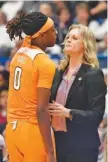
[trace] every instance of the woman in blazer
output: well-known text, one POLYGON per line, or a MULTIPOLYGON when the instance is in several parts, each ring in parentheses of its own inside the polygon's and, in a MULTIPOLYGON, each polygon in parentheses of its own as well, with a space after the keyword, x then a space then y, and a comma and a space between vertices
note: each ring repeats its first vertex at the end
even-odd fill
POLYGON ((51 98, 51 102, 49 105, 49 111, 52 116, 52 125, 54 129, 56 145, 57 158, 58 162, 96 162, 98 155, 98 150, 100 143, 98 132, 98 126, 102 120, 105 108, 105 102, 106 86, 104 80, 103 72, 99 68, 99 66, 96 54, 96 44, 94 36, 90 30, 86 26, 80 25, 72 25, 70 28, 68 33, 64 42, 64 53, 66 57, 61 63, 57 71, 56 72, 52 89, 51 98))

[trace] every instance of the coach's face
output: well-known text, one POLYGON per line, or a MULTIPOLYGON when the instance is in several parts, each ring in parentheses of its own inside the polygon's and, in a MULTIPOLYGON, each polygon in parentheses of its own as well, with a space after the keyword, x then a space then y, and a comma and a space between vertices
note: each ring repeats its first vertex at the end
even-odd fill
POLYGON ((66 37, 64 49, 64 53, 71 56, 76 54, 78 57, 78 54, 84 53, 84 45, 81 33, 79 29, 77 28, 73 28, 75 29, 71 29, 67 35, 66 37))

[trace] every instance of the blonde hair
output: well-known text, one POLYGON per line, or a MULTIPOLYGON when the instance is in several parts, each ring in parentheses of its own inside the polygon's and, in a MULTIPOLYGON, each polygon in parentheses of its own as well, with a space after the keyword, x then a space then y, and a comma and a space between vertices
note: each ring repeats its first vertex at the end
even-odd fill
MULTIPOLYGON (((95 67, 99 67, 99 64, 96 53, 97 53, 96 45, 96 41, 94 36, 92 32, 93 31, 90 31, 88 27, 84 25, 78 24, 79 25, 75 25, 77 24, 70 26, 69 30, 67 34, 68 35, 71 30, 76 28, 80 30, 82 35, 83 40, 85 48, 84 54, 83 57, 83 63, 86 64, 87 64, 94 68, 95 67)), ((66 56, 66 58, 62 60, 61 61, 59 67, 60 70, 64 70, 69 63, 70 57, 68 56, 66 56)), ((64 45, 67 38, 67 36, 66 36, 64 41, 64 45)))

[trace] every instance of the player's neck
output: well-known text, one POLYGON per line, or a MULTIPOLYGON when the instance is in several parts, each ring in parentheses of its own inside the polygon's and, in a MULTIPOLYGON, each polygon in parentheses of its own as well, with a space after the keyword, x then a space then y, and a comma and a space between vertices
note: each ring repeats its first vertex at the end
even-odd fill
POLYGON ((38 44, 34 46, 38 47, 44 51, 46 50, 46 47, 45 47, 41 45, 38 45, 38 44))
POLYGON ((46 48, 44 44, 40 43, 40 41, 36 41, 35 39, 35 43, 33 40, 31 43, 32 45, 40 48, 45 51, 46 48))

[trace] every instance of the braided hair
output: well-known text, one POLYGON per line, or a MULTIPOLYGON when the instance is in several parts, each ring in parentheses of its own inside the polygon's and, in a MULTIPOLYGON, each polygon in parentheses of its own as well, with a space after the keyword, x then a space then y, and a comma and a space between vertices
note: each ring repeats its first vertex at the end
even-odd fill
POLYGON ((8 33, 11 40, 14 39, 16 38, 14 37, 19 37, 19 40, 22 40, 23 39, 22 34, 23 31, 26 35, 31 35, 31 36, 40 30, 42 27, 46 22, 48 17, 43 14, 40 12, 33 12, 29 14, 25 14, 24 12, 20 11, 13 19, 8 22, 6 27, 7 29, 7 33, 8 33))

